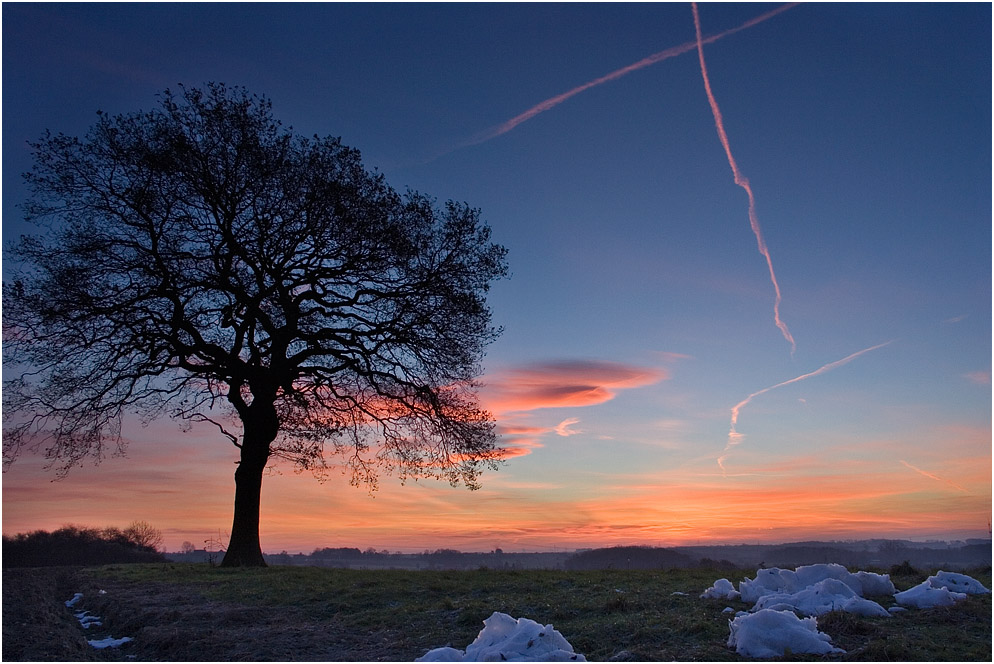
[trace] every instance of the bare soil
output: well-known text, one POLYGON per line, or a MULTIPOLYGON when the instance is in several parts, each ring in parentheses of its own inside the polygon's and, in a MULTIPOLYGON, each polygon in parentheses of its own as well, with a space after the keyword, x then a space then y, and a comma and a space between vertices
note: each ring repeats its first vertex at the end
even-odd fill
POLYGON ((6 661, 400 661, 412 658, 396 646, 398 637, 389 630, 357 633, 323 616, 318 622, 301 611, 282 607, 277 611, 207 599, 199 594, 171 585, 92 578, 85 569, 73 568, 3 569, 3 619, 2 660, 6 661), (95 649, 86 640, 109 637, 135 639, 117 648, 95 649), (84 609, 102 618, 103 624, 84 630, 72 613, 84 609), (85 595, 71 610, 64 605, 78 591, 85 595))

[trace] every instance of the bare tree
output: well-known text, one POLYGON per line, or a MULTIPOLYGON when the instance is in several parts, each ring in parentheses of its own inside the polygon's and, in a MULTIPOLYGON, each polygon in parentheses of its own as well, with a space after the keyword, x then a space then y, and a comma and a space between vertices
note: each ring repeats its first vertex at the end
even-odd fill
POLYGON ((33 194, 24 212, 47 231, 24 238, 4 256, 12 278, 3 285, 5 375, 17 369, 4 386, 4 465, 9 465, 23 449, 43 449, 61 475, 85 459, 124 451, 120 420, 126 412, 212 423, 239 450, 233 524, 224 566, 264 565, 259 539, 260 491, 266 465, 282 458, 321 477, 337 458, 355 484, 375 484, 379 469, 395 471, 400 478, 437 477, 476 488, 482 468, 495 467, 500 457, 492 416, 478 407, 475 389, 484 349, 498 334, 485 299, 491 281, 506 275, 505 248, 493 243, 478 210, 451 201, 442 206, 418 192, 396 193, 378 173, 365 171, 358 152, 334 138, 303 138, 273 119, 270 102, 243 89, 215 85, 163 93, 155 110, 116 116, 103 115, 83 138, 47 133, 33 146, 35 166, 24 176, 33 194))
POLYGON ((161 531, 145 521, 138 520, 131 523, 124 529, 123 534, 127 539, 138 546, 156 551, 162 546, 164 540, 161 531))

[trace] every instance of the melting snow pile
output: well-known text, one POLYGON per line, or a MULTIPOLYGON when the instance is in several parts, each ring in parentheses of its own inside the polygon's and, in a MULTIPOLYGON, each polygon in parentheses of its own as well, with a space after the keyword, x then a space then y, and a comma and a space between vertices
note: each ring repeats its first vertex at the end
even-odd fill
POLYGON ((717 581, 700 596, 703 598, 709 598, 735 600, 740 598, 740 593, 736 591, 732 583, 723 577, 717 581))
POLYGON ((551 624, 543 626, 527 618, 516 619, 504 613, 494 612, 484 623, 484 628, 473 642, 464 651, 449 647, 433 649, 415 661, 422 662, 501 661, 586 661, 583 655, 575 653, 571 645, 551 624))
POLYGON ((738 616, 730 624, 730 634, 727 645, 734 648, 738 654, 748 657, 763 658, 782 656, 788 648, 793 653, 827 654, 832 653, 844 653, 845 651, 832 646, 829 635, 818 631, 815 618, 798 618, 793 612, 768 609, 763 609, 755 613, 738 616))
POLYGON ((864 595, 885 595, 894 593, 895 589, 888 576, 862 571, 854 574, 837 564, 819 564, 799 567, 795 570, 773 568, 757 570, 756 579, 746 579, 739 583, 739 593, 743 601, 754 603, 753 612, 764 609, 791 610, 806 616, 817 616, 836 610, 840 610, 865 616, 890 616, 889 612, 876 602, 864 598, 864 595))
MULTIPOLYGON (((110 648, 116 648, 134 639, 130 637, 124 637, 117 639, 110 637, 100 639, 89 639, 88 644, 93 647, 99 649, 110 648)), ((74 615, 84 629, 88 629, 92 626, 102 626, 102 622, 99 616, 91 615, 89 611, 75 611, 74 615)), ((65 601, 65 607, 72 608, 84 597, 83 593, 75 593, 73 597, 69 600, 65 601)), ((106 591, 100 590, 102 594, 106 591)))
POLYGON ((905 591, 895 594, 895 599, 900 605, 918 608, 931 608, 941 606, 949 606, 960 600, 965 599, 968 594, 986 594, 992 592, 970 576, 960 574, 940 571, 917 586, 905 591))
POLYGON ((831 646, 829 636, 817 631, 816 616, 839 610, 864 616, 887 617, 907 607, 925 608, 950 605, 970 594, 990 593, 988 589, 969 576, 941 571, 918 586, 898 594, 889 576, 862 571, 853 574, 839 564, 820 564, 799 567, 794 570, 774 568, 757 570, 756 578, 741 581, 738 590, 726 579, 720 579, 704 592, 701 598, 738 599, 755 604, 749 613, 740 612, 730 624, 731 633, 728 644, 740 654, 752 657, 782 656, 788 648, 793 653, 825 654, 831 652, 845 652, 831 646), (864 596, 892 596, 900 606, 888 610, 876 602, 864 596), (808 616, 802 620, 796 614, 808 616))
POLYGON ((794 593, 777 593, 761 596, 756 602, 754 610, 771 609, 795 611, 807 616, 816 616, 837 610, 868 616, 890 617, 890 613, 879 604, 861 597, 847 584, 837 579, 827 578, 794 593))

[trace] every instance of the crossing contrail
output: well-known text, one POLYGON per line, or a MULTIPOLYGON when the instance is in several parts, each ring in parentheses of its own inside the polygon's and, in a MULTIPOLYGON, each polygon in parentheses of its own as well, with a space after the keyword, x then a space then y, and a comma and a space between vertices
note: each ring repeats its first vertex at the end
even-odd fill
POLYGON ((781 290, 775 274, 770 253, 763 238, 755 208, 755 198, 748 179, 742 174, 733 156, 723 122, 722 116, 711 87, 703 52, 703 43, 699 14, 696 2, 692 2, 692 9, 694 18, 697 48, 702 76, 708 100, 713 114, 718 135, 732 170, 735 183, 746 191, 748 198, 748 214, 752 230, 756 238, 759 252, 763 255, 767 263, 771 281, 775 290, 774 317, 775 323, 791 346, 791 355, 796 349, 796 344, 787 326, 780 318, 781 290))
POLYGON ((864 354, 888 345, 894 341, 892 340, 855 352, 844 358, 827 364, 813 371, 763 389, 753 393, 731 408, 731 421, 727 444, 717 462, 724 472, 723 462, 732 448, 741 442, 742 434, 738 433, 736 429, 737 422, 740 411, 745 406, 754 398, 775 389, 798 382, 816 376, 820 375, 844 365, 864 354))
POLYGON ((574 96, 599 85, 622 77, 630 73, 697 48, 699 42, 708 44, 763 22, 776 15, 796 6, 801 3, 788 3, 747 21, 738 26, 713 35, 666 49, 648 56, 636 62, 595 79, 546 100, 502 123, 473 136, 449 151, 480 144, 510 131, 519 125, 541 113, 547 111, 574 96))

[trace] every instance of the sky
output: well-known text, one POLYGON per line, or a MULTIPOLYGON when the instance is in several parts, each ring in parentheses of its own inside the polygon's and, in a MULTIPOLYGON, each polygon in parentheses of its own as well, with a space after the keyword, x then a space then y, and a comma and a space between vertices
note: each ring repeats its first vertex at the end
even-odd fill
MULTIPOLYGON (((299 133, 339 136, 401 192, 407 188, 477 206, 508 254, 511 277, 496 283, 488 299, 503 336, 488 348, 480 400, 496 417, 508 459, 473 492, 430 480, 405 484, 386 474, 375 493, 279 467, 263 481, 261 540, 267 553, 342 546, 407 551, 431 549, 542 551, 631 544, 664 545, 875 538, 948 539, 988 537, 991 514, 991 4, 700 4, 675 3, 605 4, 3 4, 3 243, 31 231, 17 206, 27 195, 19 174, 31 167, 27 143, 47 130, 82 135, 101 111, 123 113, 152 108, 164 88, 220 81, 269 96, 276 116, 299 133)), ((230 532, 236 449, 209 427, 184 433, 173 421, 124 422, 129 455, 83 466, 58 482, 40 457, 23 456, 2 476, 4 534, 76 524, 121 526, 142 519, 163 530, 167 550, 230 532)))

